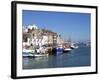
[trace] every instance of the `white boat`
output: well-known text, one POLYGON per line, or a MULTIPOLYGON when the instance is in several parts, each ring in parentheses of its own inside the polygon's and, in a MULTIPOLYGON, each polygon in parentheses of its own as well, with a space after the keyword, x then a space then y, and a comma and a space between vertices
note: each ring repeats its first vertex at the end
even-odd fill
POLYGON ((33 50, 23 49, 23 52, 28 53, 35 53, 35 50, 33 50))
POLYGON ((72 50, 71 48, 66 48, 62 51, 64 52, 68 52, 72 50))
POLYGON ((23 53, 23 57, 44 57, 49 55, 47 54, 41 54, 29 53, 23 53))
POLYGON ((70 47, 73 49, 79 48, 77 47, 79 46, 74 46, 74 45, 70 47))
POLYGON ((25 51, 22 55, 24 56, 22 57, 34 57, 33 53, 25 53, 25 51))
POLYGON ((33 54, 34 57, 43 57, 48 56, 48 54, 33 54))
POLYGON ((80 46, 75 46, 75 48, 78 48, 80 46))
POLYGON ((71 46, 72 49, 74 49, 78 48, 77 44, 76 46, 75 43, 72 43, 71 46))

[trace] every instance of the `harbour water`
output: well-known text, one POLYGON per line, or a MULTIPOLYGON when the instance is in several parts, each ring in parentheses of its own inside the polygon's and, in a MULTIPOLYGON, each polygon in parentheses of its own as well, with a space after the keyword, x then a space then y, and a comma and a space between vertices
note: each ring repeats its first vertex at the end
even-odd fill
POLYGON ((58 55, 53 55, 42 57, 33 58, 27 57, 23 57, 23 69, 34 69, 49 68, 54 68, 69 67, 77 67, 86 66, 90 66, 91 64, 91 48, 86 46, 80 46, 79 48, 75 49, 72 50, 72 51, 58 55))

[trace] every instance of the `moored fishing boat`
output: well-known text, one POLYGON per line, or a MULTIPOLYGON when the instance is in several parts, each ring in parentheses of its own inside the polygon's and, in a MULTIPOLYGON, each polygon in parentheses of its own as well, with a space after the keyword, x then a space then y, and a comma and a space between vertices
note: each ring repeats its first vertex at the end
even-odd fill
POLYGON ((48 55, 45 50, 46 49, 40 48, 38 49, 31 50, 23 49, 23 57, 37 57, 48 56, 48 55))
POLYGON ((63 53, 63 49, 62 45, 58 45, 52 48, 52 54, 55 55, 59 55, 63 53))
POLYGON ((70 47, 71 49, 75 49, 79 47, 80 46, 75 45, 77 44, 72 43, 70 47))
POLYGON ((34 53, 36 51, 34 50, 23 49, 23 52, 26 53, 34 53))
POLYGON ((33 54, 34 57, 44 57, 48 56, 48 54, 33 54))
POLYGON ((65 48, 64 47, 63 52, 68 52, 72 50, 71 48, 65 48))
POLYGON ((23 53, 23 57, 34 57, 32 58, 37 57, 44 57, 49 55, 47 54, 43 54, 31 53, 23 53))
POLYGON ((77 49, 79 47, 77 46, 71 46, 71 49, 77 49))
POLYGON ((25 57, 34 57, 33 53, 28 53, 30 52, 26 53, 28 52, 23 52, 22 56, 25 57))

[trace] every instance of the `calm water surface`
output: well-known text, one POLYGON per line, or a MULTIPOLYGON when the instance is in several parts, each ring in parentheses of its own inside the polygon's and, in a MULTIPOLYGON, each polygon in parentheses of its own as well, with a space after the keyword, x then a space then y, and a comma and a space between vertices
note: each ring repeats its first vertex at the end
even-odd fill
POLYGON ((73 49, 72 51, 65 53, 64 53, 60 55, 56 55, 58 56, 51 55, 47 57, 42 57, 34 58, 30 58, 26 57, 28 58, 23 58, 23 69, 32 69, 47 68, 55 68, 59 67, 57 68, 64 67, 75 67, 86 66, 90 66, 91 64, 90 65, 91 61, 91 57, 89 56, 91 56, 90 47, 80 47, 77 49, 73 49))

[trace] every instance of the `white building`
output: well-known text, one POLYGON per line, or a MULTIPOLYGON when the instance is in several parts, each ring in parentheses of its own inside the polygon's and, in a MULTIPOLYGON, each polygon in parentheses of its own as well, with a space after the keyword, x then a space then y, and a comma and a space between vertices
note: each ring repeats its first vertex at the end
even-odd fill
POLYGON ((35 24, 31 24, 33 25, 26 26, 30 29, 35 28, 33 29, 38 29, 38 25, 37 27, 35 24))
POLYGON ((33 24, 34 25, 30 25, 26 27, 28 28, 24 28, 23 31, 23 46, 27 45, 27 46, 31 45, 30 46, 34 45, 32 46, 37 46, 48 45, 46 44, 51 45, 57 42, 56 41, 57 34, 49 30, 42 29, 38 29, 38 27, 37 26, 33 24), (29 30, 29 31, 28 32, 28 30, 29 30))
POLYGON ((44 35, 42 40, 41 43, 43 45, 44 45, 48 44, 48 36, 46 36, 44 35))

